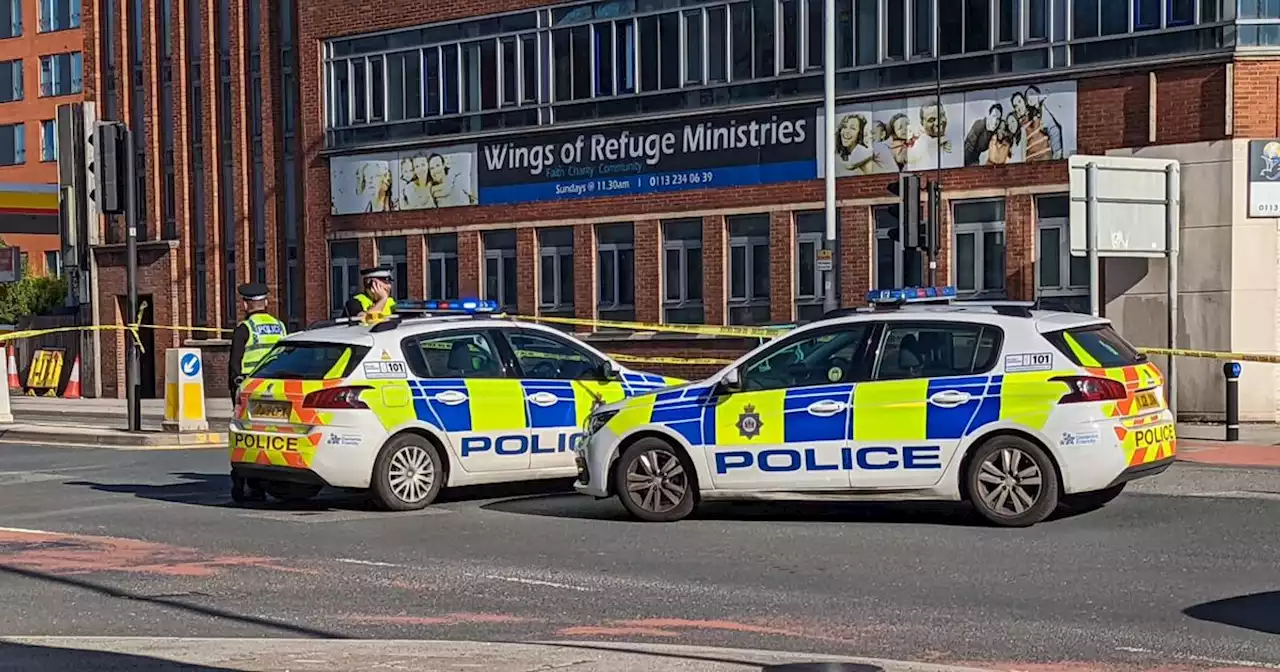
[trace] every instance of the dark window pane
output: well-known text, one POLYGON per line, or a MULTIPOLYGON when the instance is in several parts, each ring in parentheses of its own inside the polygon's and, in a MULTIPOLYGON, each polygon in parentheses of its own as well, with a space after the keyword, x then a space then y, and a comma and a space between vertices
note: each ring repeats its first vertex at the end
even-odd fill
POLYGON ((666 299, 674 301, 679 300, 682 283, 681 276, 681 252, 679 248, 665 250, 664 260, 665 294, 666 299))
POLYGON ((1129 22, 1128 9, 1126 3, 1113 1, 1100 3, 1101 23, 1101 34, 1106 35, 1122 34, 1129 31, 1129 22))
POLYGON ((782 50, 781 59, 781 69, 785 71, 797 70, 799 66, 798 46, 799 42, 799 8, 801 0, 782 0, 781 7, 782 50))
POLYGON ((642 18, 638 21, 639 26, 640 74, 640 91, 653 91, 659 88, 659 50, 660 46, 657 17, 650 16, 642 18))
POLYGON ((857 65, 869 65, 877 62, 878 46, 878 0, 855 0, 856 6, 856 35, 855 40, 857 65))
POLYGON ((1169 0, 1167 22, 1168 26, 1177 26, 1190 25, 1194 23, 1194 0, 1169 0))
POLYGON ((593 83, 591 73, 591 30, 589 26, 579 26, 571 29, 572 67, 572 96, 574 100, 589 99, 592 95, 593 83))
POLYGON ((556 281, 557 276, 555 267, 556 255, 552 254, 543 254, 540 260, 540 303, 543 305, 554 305, 555 301, 556 281))
POLYGON ((731 248, 730 263, 731 278, 730 287, 730 298, 746 298, 746 258, 747 248, 744 246, 734 246, 731 248))
POLYGON ((537 86, 538 61, 537 56, 537 37, 532 35, 520 36, 521 54, 523 60, 521 73, 523 90, 521 97, 522 102, 535 101, 538 95, 537 86))
POLYGON ((1135 29, 1142 30, 1159 28, 1161 20, 1161 4, 1162 0, 1133 0, 1134 8, 1134 23, 1135 29))
POLYGON ((825 7, 823 0, 807 0, 807 26, 806 33, 807 59, 807 68, 817 68, 822 66, 824 55, 825 25, 823 21, 823 14, 825 7))
POLYGON ((685 262, 686 266, 686 298, 691 301, 700 301, 702 297, 703 276, 702 271, 702 248, 691 248, 686 250, 685 262))
POLYGON ((561 304, 565 306, 572 306, 574 303, 574 260, 571 252, 561 253, 559 268, 561 300, 561 304))
POLYGON ((886 58, 900 60, 906 57, 906 0, 886 0, 886 11, 885 24, 886 30, 885 42, 886 58))
POLYGON ((997 42, 1004 43, 1016 42, 1018 37, 1018 30, 1020 19, 1020 10, 1021 0, 999 0, 998 7, 998 29, 997 42))
POLYGON ((990 5, 988 0, 965 0, 965 37, 964 52, 984 51, 990 49, 990 5))
POLYGON ((606 96, 613 94, 613 68, 608 65, 614 61, 613 50, 613 24, 610 22, 593 25, 594 37, 594 54, 597 65, 596 70, 596 89, 597 95, 606 96))
POLYGON ((659 15, 659 43, 668 47, 659 53, 659 88, 664 89, 680 88, 681 83, 679 52, 678 46, 681 40, 679 14, 675 13, 659 15))
MULTIPOLYGON (((1098 23, 1099 19, 1097 2, 1090 0, 1078 0, 1073 4, 1072 27, 1072 35, 1076 38, 1085 38, 1098 36, 1098 23)), ((1122 2, 1121 4, 1122 11, 1124 8, 1122 2)))
POLYGON ((1031 40, 1046 39, 1048 35, 1048 10, 1049 0, 1028 0, 1027 39, 1031 40))
POLYGON ((961 53, 963 43, 963 13, 959 11, 946 11, 938 13, 938 35, 939 51, 942 56, 961 53))
POLYGON ((726 11, 722 6, 707 9, 707 77, 710 82, 722 82, 727 80, 727 61, 726 48, 727 22, 726 11))
POLYGON ((619 303, 625 305, 633 305, 635 301, 634 268, 634 251, 630 249, 620 249, 618 253, 618 269, 619 273, 618 284, 619 293, 618 298, 619 303))
POLYGON ((916 0, 913 4, 912 27, 912 55, 932 55, 933 30, 932 25, 933 20, 932 3, 928 0, 916 0))
POLYGON ((753 245, 752 250, 752 285, 753 297, 758 299, 768 297, 770 293, 770 288, 769 249, 767 245, 753 245))
POLYGON ((423 75, 424 79, 423 84, 425 96, 424 116, 440 115, 441 100, 440 89, 441 84, 439 51, 434 48, 428 48, 425 53, 425 61, 423 75))
POLYGON ((449 45, 442 48, 442 60, 441 75, 444 93, 442 102, 444 113, 451 114, 459 112, 459 68, 458 49, 457 45, 449 45))
POLYGON ((753 0, 754 43, 754 55, 755 59, 754 72, 756 77, 770 77, 775 75, 775 29, 774 0, 753 0))
POLYGON ((1038 258, 1039 278, 1039 286, 1054 288, 1061 285, 1061 259, 1060 228, 1040 228, 1039 233, 1038 258))
POLYGON ((616 47, 615 56, 616 84, 618 93, 630 93, 635 91, 635 59, 636 51, 635 26, 631 20, 615 22, 615 41, 616 47))
POLYGON ((554 66, 552 74, 554 83, 555 101, 567 101, 572 99, 573 56, 571 42, 571 29, 561 29, 552 32, 552 57, 554 66))

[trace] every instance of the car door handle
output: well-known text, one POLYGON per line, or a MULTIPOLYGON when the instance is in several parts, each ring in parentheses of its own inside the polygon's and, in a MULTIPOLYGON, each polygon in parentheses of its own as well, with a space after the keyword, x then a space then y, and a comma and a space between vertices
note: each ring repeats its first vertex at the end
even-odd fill
POLYGON ((439 402, 448 405, 458 405, 464 403, 469 399, 468 395, 462 392, 454 390, 448 390, 436 394, 434 399, 439 402))
POLYGON ((549 407, 558 403, 559 399, 555 394, 548 392, 537 392, 526 397, 527 401, 535 405, 543 407, 549 407))
POLYGON ((930 397, 929 401, 937 406, 944 407, 954 407, 965 403, 970 400, 971 396, 969 393, 952 390, 944 390, 936 393, 930 397))
POLYGON ((810 404, 806 409, 809 414, 820 417, 827 417, 832 416, 841 412, 848 408, 848 404, 831 400, 822 400, 810 404))

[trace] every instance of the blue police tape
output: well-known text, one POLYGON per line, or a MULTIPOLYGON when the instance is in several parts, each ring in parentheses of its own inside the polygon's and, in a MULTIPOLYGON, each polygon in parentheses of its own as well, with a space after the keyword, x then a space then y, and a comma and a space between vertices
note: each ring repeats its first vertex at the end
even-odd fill
POLYGON ((540 436, 536 434, 530 435, 518 434, 493 437, 481 436, 466 437, 461 439, 460 451, 463 458, 480 453, 492 453, 499 456, 550 454, 569 452, 573 450, 578 440, 585 435, 580 432, 558 433, 554 445, 543 446, 540 436))
POLYGON ((805 471, 822 471, 851 470, 876 471, 901 469, 910 470, 942 469, 940 446, 907 446, 902 448, 886 446, 869 446, 862 448, 841 448, 839 463, 820 463, 816 448, 796 449, 783 448, 766 450, 755 453, 748 451, 725 451, 715 453, 716 473, 723 475, 732 470, 756 468, 761 471, 771 473, 805 471))

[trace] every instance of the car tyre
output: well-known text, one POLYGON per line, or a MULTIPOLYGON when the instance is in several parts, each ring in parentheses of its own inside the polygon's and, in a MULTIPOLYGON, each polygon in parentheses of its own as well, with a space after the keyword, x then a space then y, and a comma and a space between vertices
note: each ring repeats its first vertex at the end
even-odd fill
POLYGON ((442 459, 436 446, 425 437, 414 434, 401 434, 390 440, 381 450, 375 462, 371 480, 373 494, 378 504, 387 510, 396 511, 420 510, 432 503, 440 492, 445 476, 442 459))
POLYGON ((647 522, 675 522, 688 517, 694 510, 697 499, 697 485, 693 466, 683 451, 659 438, 643 438, 632 444, 619 458, 614 474, 613 490, 629 513, 637 519, 647 522))
POLYGON ((1122 493, 1128 482, 1123 482, 1100 490, 1062 496, 1062 502, 1066 507, 1075 512, 1086 512, 1099 509, 1108 504, 1122 493))
POLYGON ((1033 525, 1047 518, 1058 507, 1060 490, 1057 470, 1053 462, 1041 447, 1032 442, 1017 436, 997 436, 980 445, 969 460, 965 475, 968 498, 979 514, 990 523, 1003 527, 1025 527, 1033 525))

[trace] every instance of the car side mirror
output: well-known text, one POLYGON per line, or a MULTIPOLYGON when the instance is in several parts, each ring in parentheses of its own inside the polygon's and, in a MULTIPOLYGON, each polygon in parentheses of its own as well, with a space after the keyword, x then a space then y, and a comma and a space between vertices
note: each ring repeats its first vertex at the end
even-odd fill
POLYGON ((742 384, 740 374, 738 369, 731 369, 719 380, 719 385, 724 392, 737 392, 742 390, 742 384))
POLYGON ((620 380, 622 377, 622 369, 620 365, 615 362, 609 361, 605 361, 601 367, 601 375, 604 380, 620 380))

